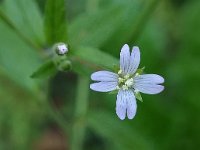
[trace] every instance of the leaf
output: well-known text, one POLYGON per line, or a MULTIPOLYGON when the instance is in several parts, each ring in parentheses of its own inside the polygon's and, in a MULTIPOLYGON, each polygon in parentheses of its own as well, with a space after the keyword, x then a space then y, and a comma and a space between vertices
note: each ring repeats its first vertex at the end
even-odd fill
POLYGON ((57 70, 53 61, 49 61, 45 63, 38 68, 31 76, 31 78, 41 78, 48 77, 54 75, 57 71, 57 70))
POLYGON ((82 65, 85 66, 89 67, 91 70, 108 69, 113 70, 113 65, 119 63, 117 59, 114 57, 106 53, 99 50, 99 49, 88 47, 80 47, 71 50, 72 59, 82 65))
POLYGON ((38 7, 35 2, 35 0, 6 0, 2 2, 1 9, 0 13, 4 13, 1 15, 5 15, 12 25, 16 28, 17 32, 18 32, 30 40, 35 44, 38 46, 43 44, 44 42, 43 22, 41 14, 39 11, 38 7))
POLYGON ((121 24, 116 30, 114 33, 101 48, 114 55, 117 56, 118 54, 114 51, 113 50, 119 49, 126 43, 130 44, 131 45, 136 44, 137 41, 139 36, 140 36, 144 29, 148 20, 149 20, 151 15, 154 11, 159 1, 160 0, 151 0, 147 1, 141 0, 142 1, 134 0, 131 1, 129 0, 121 2, 121 6, 123 10, 123 16, 120 18, 121 24))
POLYGON ((69 41, 73 46, 78 45, 88 46, 95 47, 99 47, 103 45, 113 34, 120 26, 119 26, 121 21, 122 13, 122 9, 118 6, 114 5, 105 9, 100 10, 93 13, 86 13, 81 15, 74 20, 69 26, 69 41))
POLYGON ((48 0, 46 1, 45 16, 45 33, 48 45, 52 45, 57 42, 65 42, 67 37, 67 31, 66 26, 67 28, 66 21, 66 9, 65 0, 48 0))
POLYGON ((2 69, 3 67, 3 72, 14 82, 18 83, 21 86, 31 91, 39 89, 38 88, 38 86, 36 82, 30 78, 30 75, 35 68, 39 65, 40 61, 40 60, 37 54, 34 49, 22 41, 16 33, 15 33, 7 26, 0 21, 0 31, 2 31, 3 35, 4 36, 0 36, 0 42, 1 40, 0 49, 0 65, 2 69))

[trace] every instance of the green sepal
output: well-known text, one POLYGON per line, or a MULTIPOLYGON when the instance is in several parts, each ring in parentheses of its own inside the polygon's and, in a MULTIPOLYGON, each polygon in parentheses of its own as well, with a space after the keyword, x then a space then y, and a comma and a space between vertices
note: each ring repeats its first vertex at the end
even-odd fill
POLYGON ((48 77, 54 75, 57 71, 55 64, 52 60, 50 61, 48 61, 40 66, 30 77, 33 78, 43 78, 48 77))
POLYGON ((118 73, 119 69, 120 71, 119 65, 115 64, 113 66, 113 71, 117 73, 118 73))
POLYGON ((72 69, 72 65, 71 62, 66 55, 58 55, 56 54, 53 59, 55 65, 57 69, 57 70, 66 72, 72 69))
POLYGON ((71 70, 72 68, 72 66, 71 61, 67 60, 62 60, 64 61, 60 61, 57 65, 57 67, 59 71, 63 71, 66 72, 71 70))
POLYGON ((134 92, 135 94, 136 99, 137 99, 142 102, 143 102, 142 96, 141 96, 140 92, 134 92))
POLYGON ((141 74, 145 73, 144 72, 145 67, 141 67, 143 68, 137 69, 136 73, 141 74))
POLYGON ((118 90, 114 90, 114 91, 109 92, 109 94, 117 94, 118 92, 118 90))

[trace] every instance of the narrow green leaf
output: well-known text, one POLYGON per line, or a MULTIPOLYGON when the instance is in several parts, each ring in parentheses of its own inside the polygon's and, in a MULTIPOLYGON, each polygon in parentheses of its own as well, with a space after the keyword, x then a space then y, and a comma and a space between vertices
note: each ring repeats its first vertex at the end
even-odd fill
POLYGON ((108 39, 106 43, 105 42, 102 48, 112 54, 116 56, 117 54, 114 50, 121 48, 123 44, 127 43, 131 45, 136 43, 138 38, 141 34, 143 31, 146 24, 150 18, 151 14, 153 13, 155 9, 158 4, 159 0, 151 0, 147 1, 141 0, 142 1, 135 0, 131 0, 133 1, 126 0, 128 1, 121 1, 121 6, 123 9, 123 16, 120 18, 121 24, 115 31, 112 36, 108 39))
POLYGON ((101 10, 96 11, 93 13, 88 13, 82 14, 73 21, 69 26, 69 40, 72 45, 82 45, 86 46, 99 47, 103 45, 113 34, 120 26, 122 14, 123 13, 122 9, 118 6, 115 5, 101 10))
POLYGON ((66 26, 67 28, 66 21, 66 9, 65 0, 48 0, 46 1, 45 16, 45 33, 47 41, 48 44, 51 45, 57 42, 65 42, 67 37, 67 31, 66 26))
POLYGON ((92 70, 107 69, 113 70, 113 67, 114 65, 119 63, 117 59, 114 57, 106 53, 99 50, 99 49, 87 47, 80 47, 71 50, 72 55, 72 59, 77 62, 78 62, 84 66, 86 66, 92 69, 92 70))
POLYGON ((0 49, 0 65, 4 73, 14 82, 30 91, 35 91, 39 88, 38 87, 36 82, 30 78, 30 75, 33 71, 39 64, 40 63, 40 59, 34 49, 28 45, 21 39, 20 39, 18 35, 5 24, 0 21, 0 31, 2 31, 3 35, 4 36, 0 36, 0 42, 1 40, 0 49))
POLYGON ((37 46, 43 45, 44 41, 43 22, 41 14, 35 0, 6 0, 2 2, 1 9, 0 13, 4 13, 0 15, 8 18, 5 19, 10 21, 9 23, 14 26, 14 29, 17 30, 17 34, 18 33, 26 38, 31 41, 37 46))
POLYGON ((53 61, 49 61, 45 63, 36 70, 31 76, 31 78, 41 78, 48 77, 55 74, 57 70, 53 61))

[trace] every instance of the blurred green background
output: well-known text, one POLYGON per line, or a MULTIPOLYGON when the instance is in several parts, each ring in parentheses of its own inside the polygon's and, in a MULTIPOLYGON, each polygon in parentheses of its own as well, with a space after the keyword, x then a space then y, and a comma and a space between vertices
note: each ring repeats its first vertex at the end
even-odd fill
POLYGON ((0 150, 65 150, 69 149, 106 150, 197 150, 200 146, 200 98, 199 94, 200 70, 200 0, 66 0, 0 0, 0 150), (105 93, 99 93, 89 90, 89 75, 96 70, 93 65, 105 68, 111 68, 118 58, 121 47, 125 42, 131 46, 138 45, 141 51, 141 67, 146 66, 145 73, 156 73, 162 75, 165 79, 165 91, 158 95, 142 95, 144 102, 138 102, 138 109, 136 117, 132 120, 120 121, 115 113, 116 96, 105 93), (51 60, 51 46, 57 42, 66 42, 69 46, 69 58, 72 62, 73 67, 72 71, 64 72, 59 71, 53 75, 55 65, 47 67, 44 77, 34 79, 30 77, 33 72, 46 61, 51 60), (81 140, 74 144, 79 148, 70 148, 74 138, 81 140))

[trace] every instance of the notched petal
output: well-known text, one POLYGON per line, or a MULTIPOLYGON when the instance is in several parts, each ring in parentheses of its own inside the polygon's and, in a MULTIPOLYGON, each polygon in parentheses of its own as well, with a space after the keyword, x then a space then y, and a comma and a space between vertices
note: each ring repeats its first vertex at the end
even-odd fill
POLYGON ((124 120, 126 116, 126 107, 127 103, 126 105, 126 100, 124 96, 125 96, 125 91, 123 90, 119 90, 118 94, 117 94, 116 109, 116 113, 118 117, 122 120, 124 120))
POLYGON ((128 119, 133 119, 135 117, 137 109, 137 106, 135 97, 132 91, 128 90, 130 91, 126 91, 128 92, 127 95, 127 115, 128 119))
POLYGON ((117 85, 117 82, 97 82, 99 83, 94 83, 90 84, 90 89, 95 90, 93 91, 104 92, 109 92, 115 90, 117 85))
POLYGON ((164 83, 164 78, 162 76, 155 74, 143 74, 145 75, 140 75, 135 77, 134 80, 136 82, 141 84, 142 83, 147 83, 156 84, 160 84, 164 83))
POLYGON ((126 43, 122 48, 120 54, 120 69, 121 69, 123 74, 127 74, 128 72, 130 60, 130 49, 128 45, 126 43))
POLYGON ((155 84, 150 84, 146 83, 148 84, 136 84, 135 83, 134 88, 143 93, 148 94, 157 94, 163 91, 164 90, 164 86, 155 84))
POLYGON ((132 90, 119 90, 117 97, 116 106, 116 113, 121 120, 124 120, 126 116, 126 112, 127 114, 128 119, 133 119, 136 113, 137 107, 136 100, 134 94, 132 90))
POLYGON ((98 71, 96 72, 91 75, 91 79, 95 81, 110 81, 115 82, 116 80, 116 83, 118 79, 118 75, 115 73, 108 71, 98 71))
POLYGON ((140 63, 140 52, 139 47, 135 46, 134 46, 132 50, 130 58, 130 62, 128 72, 130 74, 134 74, 138 68, 140 63))

